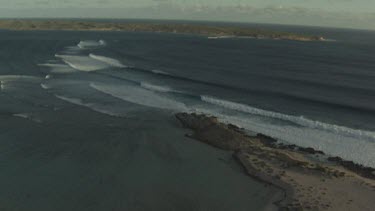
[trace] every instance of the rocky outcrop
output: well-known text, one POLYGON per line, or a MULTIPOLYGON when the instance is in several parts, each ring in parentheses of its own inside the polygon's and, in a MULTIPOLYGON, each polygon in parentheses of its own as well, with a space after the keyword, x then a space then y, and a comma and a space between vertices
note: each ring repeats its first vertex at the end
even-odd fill
POLYGON ((194 130, 194 134, 190 135, 191 137, 202 141, 213 146, 226 150, 231 150, 233 151, 241 149, 249 145, 249 144, 245 138, 245 133, 239 132, 239 128, 233 125, 228 125, 222 124, 218 122, 217 118, 213 117, 208 117, 204 115, 180 113, 176 114, 176 118, 186 127, 194 130))
POLYGON ((362 176, 367 178, 374 179, 375 181, 375 169, 370 167, 366 167, 362 165, 354 163, 355 162, 345 160, 341 158, 336 156, 337 157, 329 157, 328 160, 329 161, 337 163, 337 164, 342 166, 349 170, 354 172, 362 176))

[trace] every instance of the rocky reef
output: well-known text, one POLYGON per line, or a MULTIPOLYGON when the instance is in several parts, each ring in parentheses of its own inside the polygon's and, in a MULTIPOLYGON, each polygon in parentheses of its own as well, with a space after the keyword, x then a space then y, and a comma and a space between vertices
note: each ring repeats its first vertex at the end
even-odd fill
POLYGON ((186 136, 224 150, 232 151, 235 159, 243 166, 246 173, 250 176, 265 183, 273 185, 284 192, 284 197, 275 203, 280 210, 358 210, 358 206, 363 210, 372 210, 375 205, 375 186, 372 169, 358 166, 354 167, 349 167, 356 164, 349 164, 341 159, 335 158, 330 160, 335 162, 324 162, 311 158, 310 154, 319 155, 324 155, 324 152, 316 150, 312 148, 305 148, 294 145, 279 144, 277 140, 262 134, 258 134, 255 136, 250 136, 242 129, 234 125, 221 123, 217 118, 200 114, 178 113, 176 117, 184 127, 191 129, 193 133, 186 136))

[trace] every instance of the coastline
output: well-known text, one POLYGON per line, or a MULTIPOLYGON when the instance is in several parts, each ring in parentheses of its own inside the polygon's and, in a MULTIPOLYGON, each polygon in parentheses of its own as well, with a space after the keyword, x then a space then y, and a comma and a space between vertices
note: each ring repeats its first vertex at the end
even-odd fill
POLYGON ((24 20, 0 20, 0 29, 17 30, 21 31, 24 30, 52 30, 87 31, 118 31, 141 32, 149 32, 166 33, 198 35, 205 36, 209 39, 238 38, 270 39, 277 40, 311 41, 326 41, 326 39, 320 36, 310 35, 304 35, 286 32, 265 30, 256 28, 252 28, 232 26, 198 25, 200 24, 178 24, 156 23, 137 23, 101 22, 70 20, 72 21, 64 20, 24 20))
POLYGON ((238 163, 243 167, 246 174, 266 184, 272 185, 280 189, 285 193, 284 198, 273 203, 281 210, 371 210, 375 205, 375 169, 361 166, 350 161, 345 161, 340 158, 334 157, 329 157, 328 160, 318 159, 324 152, 315 150, 311 148, 304 148, 293 145, 278 144, 277 140, 259 133, 255 136, 249 136, 242 129, 230 124, 226 124, 219 122, 217 118, 203 115, 183 113, 179 113, 175 116, 182 124, 186 128, 192 129, 193 133, 186 136, 205 143, 214 147, 233 152, 233 156, 238 163))

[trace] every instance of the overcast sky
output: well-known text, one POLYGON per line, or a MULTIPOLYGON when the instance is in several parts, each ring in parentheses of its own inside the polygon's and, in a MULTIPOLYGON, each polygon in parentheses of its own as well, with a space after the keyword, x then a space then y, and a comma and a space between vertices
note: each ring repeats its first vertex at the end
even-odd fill
POLYGON ((375 0, 0 0, 0 17, 4 18, 9 17, 56 17, 125 18, 146 18, 169 19, 195 19, 230 21, 274 23, 288 24, 311 25, 375 29, 375 0))

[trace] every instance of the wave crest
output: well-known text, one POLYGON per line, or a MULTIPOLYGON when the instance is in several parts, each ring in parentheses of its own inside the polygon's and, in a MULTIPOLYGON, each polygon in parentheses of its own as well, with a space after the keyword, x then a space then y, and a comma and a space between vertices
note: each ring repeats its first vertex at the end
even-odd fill
POLYGON ((201 100, 205 102, 209 103, 226 108, 246 113, 272 118, 291 122, 301 126, 328 131, 338 134, 353 137, 369 140, 375 142, 375 132, 359 130, 337 125, 330 124, 309 119, 302 116, 297 116, 289 115, 271 111, 260 109, 243 104, 229 101, 207 96, 201 96, 201 100))

